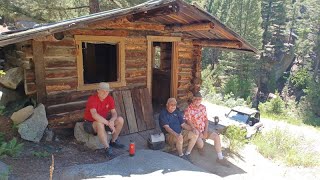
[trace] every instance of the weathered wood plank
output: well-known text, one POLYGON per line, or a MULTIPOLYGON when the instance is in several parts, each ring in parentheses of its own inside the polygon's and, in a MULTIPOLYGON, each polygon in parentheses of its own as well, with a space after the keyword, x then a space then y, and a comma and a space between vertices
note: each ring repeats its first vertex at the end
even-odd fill
POLYGON ((135 114, 134 110, 131 96, 131 92, 129 90, 126 90, 122 91, 123 100, 125 108, 127 118, 128 122, 129 132, 132 133, 138 132, 137 122, 136 121, 135 114))
POLYGON ((153 117, 153 111, 151 99, 150 94, 147 88, 144 88, 139 90, 141 95, 141 99, 142 103, 141 102, 143 116, 145 122, 148 130, 149 129, 155 128, 155 123, 153 117))
POLYGON ((132 96, 133 104, 135 112, 135 115, 137 123, 138 129, 139 131, 143 131, 147 129, 145 121, 143 119, 142 107, 141 103, 142 103, 141 99, 141 95, 139 89, 134 89, 130 92, 132 92, 132 96))
POLYGON ((123 117, 124 121, 123 127, 120 134, 123 135, 129 134, 130 133, 129 131, 128 122, 125 109, 123 102, 123 100, 122 93, 119 91, 113 91, 112 94, 113 97, 115 102, 115 107, 118 115, 123 117))

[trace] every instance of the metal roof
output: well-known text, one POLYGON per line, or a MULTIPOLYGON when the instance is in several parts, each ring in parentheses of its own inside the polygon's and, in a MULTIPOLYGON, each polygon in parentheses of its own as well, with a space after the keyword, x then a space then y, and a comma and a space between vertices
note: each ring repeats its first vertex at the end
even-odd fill
POLYGON ((184 25, 207 22, 211 22, 215 25, 209 30, 202 30, 183 32, 189 38, 200 41, 205 40, 219 40, 223 41, 225 40, 241 42, 241 46, 238 48, 230 48, 234 49, 258 53, 258 50, 247 42, 239 35, 226 26, 216 18, 210 14, 195 5, 191 5, 181 0, 152 0, 133 7, 121 9, 120 8, 111 10, 88 15, 55 23, 47 24, 32 28, 16 32, 6 32, 0 35, 0 47, 5 45, 12 44, 35 38, 73 29, 80 28, 86 28, 89 24, 97 21, 113 19, 125 16, 136 15, 147 16, 141 20, 145 22, 150 22, 163 24, 169 27, 175 25, 184 25), (147 13, 159 9, 167 9, 173 6, 177 6, 177 11, 173 13, 152 15, 147 13))
POLYGON ((251 115, 255 113, 260 112, 258 110, 249 108, 244 106, 237 106, 235 107, 234 107, 230 110, 232 110, 246 114, 251 115))

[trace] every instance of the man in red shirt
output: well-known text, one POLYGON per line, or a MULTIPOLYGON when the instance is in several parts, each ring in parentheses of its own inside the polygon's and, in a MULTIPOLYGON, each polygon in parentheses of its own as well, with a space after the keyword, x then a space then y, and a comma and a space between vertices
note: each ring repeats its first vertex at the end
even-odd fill
POLYGON ((124 148, 124 145, 119 143, 117 140, 123 126, 124 120, 122 117, 117 115, 115 108, 115 104, 113 98, 109 94, 110 91, 112 91, 108 83, 100 82, 98 88, 97 93, 89 97, 86 106, 84 117, 85 122, 84 123, 84 130, 88 133, 95 134, 93 135, 98 135, 100 141, 105 147, 106 156, 110 158, 113 156, 111 147, 118 148, 124 148), (107 131, 111 132, 112 138, 109 145, 107 141, 107 131))

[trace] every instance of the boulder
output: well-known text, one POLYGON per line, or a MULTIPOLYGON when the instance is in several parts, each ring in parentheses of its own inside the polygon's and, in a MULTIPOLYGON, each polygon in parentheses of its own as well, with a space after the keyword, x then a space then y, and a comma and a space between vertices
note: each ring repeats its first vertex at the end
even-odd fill
MULTIPOLYGON (((91 149, 96 150, 96 149, 100 149, 104 148, 103 144, 100 143, 98 136, 95 136, 84 131, 83 124, 83 122, 77 122, 74 129, 74 135, 77 141, 84 143, 84 145, 91 149)), ((108 135, 108 142, 110 141, 111 137, 111 135, 108 135)))
POLYGON ((0 179, 3 180, 8 180, 9 174, 9 167, 7 165, 0 161, 0 179))
POLYGON ((34 110, 33 106, 30 105, 26 107, 21 109, 20 110, 13 113, 11 117, 10 117, 14 124, 19 124, 23 122, 33 114, 34 110))
POLYGON ((43 104, 39 104, 38 107, 35 108, 34 111, 33 115, 28 119, 19 125, 18 131, 22 138, 29 141, 38 142, 40 141, 46 128, 48 124, 48 121, 46 115, 45 108, 43 104))
POLYGON ((10 69, 4 73, 7 73, 1 77, 0 78, 0 83, 4 86, 11 89, 16 89, 18 85, 23 79, 23 69, 19 67, 14 68, 10 69))
POLYGON ((22 95, 18 92, 4 87, 0 86, 0 105, 6 106, 8 102, 13 102, 14 100, 14 102, 18 100, 22 99, 22 95))
POLYGON ((48 141, 49 142, 53 141, 54 136, 54 132, 51 130, 47 128, 46 129, 44 133, 45 141, 48 141))

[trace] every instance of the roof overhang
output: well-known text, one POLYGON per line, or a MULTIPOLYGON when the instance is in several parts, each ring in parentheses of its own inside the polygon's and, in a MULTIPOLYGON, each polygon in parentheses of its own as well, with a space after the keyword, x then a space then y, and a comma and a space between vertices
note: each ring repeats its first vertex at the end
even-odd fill
POLYGON ((183 36, 192 39, 195 45, 206 47, 223 48, 258 53, 258 50, 251 45, 239 35, 227 27, 216 18, 200 8, 194 5, 191 5, 181 0, 158 0, 154 1, 149 1, 133 7, 122 9, 116 9, 88 15, 60 22, 41 26, 12 33, 8 32, 0 35, 0 47, 28 40, 46 36, 61 32, 79 28, 85 29, 92 23, 107 20, 111 20, 122 17, 126 17, 130 22, 146 22, 157 23, 165 25, 165 31, 175 33, 179 33, 183 36))

